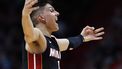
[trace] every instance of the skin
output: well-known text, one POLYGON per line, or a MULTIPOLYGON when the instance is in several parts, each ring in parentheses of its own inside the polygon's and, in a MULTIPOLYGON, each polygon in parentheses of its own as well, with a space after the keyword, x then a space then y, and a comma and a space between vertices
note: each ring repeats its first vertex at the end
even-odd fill
MULTIPOLYGON (((48 3, 44 6, 43 13, 40 12, 40 14, 37 14, 39 15, 34 18, 38 21, 36 22, 38 22, 34 28, 30 15, 32 12, 33 11, 39 9, 39 7, 32 7, 32 6, 39 1, 35 0, 26 0, 25 3, 22 13, 22 25, 25 39, 26 43, 26 50, 31 53, 42 53, 46 50, 47 46, 47 44, 45 36, 51 37, 55 37, 56 40, 59 46, 60 51, 64 51, 67 50, 69 44, 69 40, 65 38, 61 39, 57 39, 55 36, 51 35, 53 31, 54 33, 55 31, 59 30, 58 24, 56 22, 58 19, 59 12, 56 11, 53 6, 48 3)), ((87 42, 95 40, 99 40, 103 39, 102 35, 105 33, 101 31, 105 30, 104 29, 103 27, 96 29, 93 27, 87 26, 81 31, 80 36, 81 34, 84 38, 83 42, 87 42)))

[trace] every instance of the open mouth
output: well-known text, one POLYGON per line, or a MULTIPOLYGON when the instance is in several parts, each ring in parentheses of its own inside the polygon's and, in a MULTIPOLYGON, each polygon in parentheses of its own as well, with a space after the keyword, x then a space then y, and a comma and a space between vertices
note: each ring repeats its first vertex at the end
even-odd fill
POLYGON ((57 23, 58 23, 58 19, 57 16, 55 20, 56 22, 57 23))
POLYGON ((55 20, 56 23, 58 23, 58 20, 55 20))

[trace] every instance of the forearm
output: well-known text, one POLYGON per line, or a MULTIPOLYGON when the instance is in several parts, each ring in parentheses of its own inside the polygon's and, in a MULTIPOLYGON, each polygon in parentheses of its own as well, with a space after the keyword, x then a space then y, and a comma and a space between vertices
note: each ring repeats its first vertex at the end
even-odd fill
POLYGON ((28 37, 34 38, 34 27, 32 23, 31 19, 29 15, 22 15, 22 24, 24 35, 28 37))
POLYGON ((71 37, 68 38, 69 42, 69 47, 67 48, 76 48, 82 45, 83 43, 84 38, 83 37, 82 35, 77 35, 79 36, 71 37))

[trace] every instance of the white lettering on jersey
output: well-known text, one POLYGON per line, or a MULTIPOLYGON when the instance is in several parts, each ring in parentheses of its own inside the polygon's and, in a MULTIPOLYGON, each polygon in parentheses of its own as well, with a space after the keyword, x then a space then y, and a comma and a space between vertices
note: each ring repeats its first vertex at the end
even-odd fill
POLYGON ((50 55, 48 55, 56 58, 61 59, 61 55, 59 51, 55 49, 51 48, 50 49, 50 55))

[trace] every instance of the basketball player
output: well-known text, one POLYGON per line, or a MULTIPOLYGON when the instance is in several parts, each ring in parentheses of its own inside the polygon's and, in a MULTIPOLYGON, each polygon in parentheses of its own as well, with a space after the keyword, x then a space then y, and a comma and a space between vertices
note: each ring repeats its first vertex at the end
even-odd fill
POLYGON ((82 45, 83 42, 87 42, 95 40, 101 40, 102 38, 101 34, 102 35, 105 33, 103 32, 102 32, 104 28, 103 27, 96 29, 93 27, 87 26, 84 28, 83 28, 82 32, 78 35, 74 37, 65 38, 59 39, 52 35, 51 34, 59 29, 57 21, 58 20, 59 12, 57 12, 51 4, 50 1, 42 0, 25 0, 25 4, 22 13, 22 24, 24 35, 25 40, 26 44, 26 47, 25 47, 28 52, 32 54, 42 54, 42 69, 60 69, 60 63, 59 65, 61 58, 61 51, 66 51, 64 50, 76 48, 82 45))

